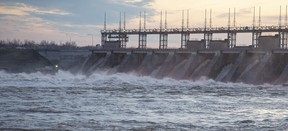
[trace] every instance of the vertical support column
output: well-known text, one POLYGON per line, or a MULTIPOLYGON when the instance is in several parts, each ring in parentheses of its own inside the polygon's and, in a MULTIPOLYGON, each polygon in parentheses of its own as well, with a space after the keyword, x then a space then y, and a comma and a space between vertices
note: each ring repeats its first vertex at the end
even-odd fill
POLYGON ((204 36, 205 48, 209 48, 210 41, 212 40, 212 35, 213 35, 210 30, 211 30, 212 26, 212 11, 210 8, 210 22, 209 29, 207 29, 207 11, 205 8, 205 14, 204 29, 204 36))
POLYGON ((235 30, 231 30, 231 32, 230 30, 228 34, 229 48, 232 48, 236 46, 236 34, 235 30))
POLYGON ((284 31, 283 34, 282 39, 283 37, 283 42, 282 40, 283 44, 283 47, 281 48, 287 49, 288 39, 288 32, 286 31, 284 31))
MULTIPOLYGON (((101 46, 103 46, 107 40, 107 34, 102 32, 101 35, 101 46)), ((104 29, 104 31, 105 31, 105 30, 104 29)))
POLYGON ((252 35, 252 43, 253 47, 258 48, 259 46, 259 36, 261 36, 261 33, 263 33, 258 30, 253 30, 252 35))
POLYGON ((142 31, 142 12, 140 12, 139 23, 139 35, 138 44, 138 48, 146 48, 146 37, 142 31))
POLYGON ((286 4, 286 8, 285 12, 286 10, 285 17, 285 25, 283 33, 283 45, 284 47, 282 48, 287 49, 288 41, 288 30, 287 32, 288 28, 288 24, 287 21, 288 23, 287 19, 288 21, 287 10, 287 6, 286 4))
POLYGON ((146 14, 144 11, 143 17, 144 17, 143 19, 144 23, 143 21, 144 26, 143 27, 143 31, 142 28, 142 16, 140 11, 140 15, 139 28, 139 41, 138 48, 144 49, 147 48, 147 40, 146 25, 146 14))
POLYGON ((284 48, 284 32, 280 31, 279 33, 280 41, 280 48, 284 48))
POLYGON ((160 32, 160 42, 159 49, 167 49, 168 45, 168 33, 164 32, 160 32))
POLYGON ((228 20, 228 29, 227 38, 229 42, 229 48, 232 48, 233 46, 231 39, 232 39, 231 26, 230 28, 231 24, 231 21, 230 23, 231 19, 231 14, 230 16, 231 12, 230 14, 230 9, 229 7, 228 20))
POLYGON ((253 25, 252 38, 252 47, 256 48, 254 47, 256 47, 255 38, 256 40, 255 36, 256 38, 255 31, 255 7, 253 7, 253 22, 252 27, 253 25))
POLYGON ((103 46, 107 40, 106 27, 106 11, 104 14, 104 27, 102 32, 101 33, 101 46, 103 46))
POLYGON ((167 25, 167 12, 165 12, 165 25, 164 29, 165 28, 163 32, 162 19, 162 10, 160 16, 161 17, 160 20, 160 32, 159 36, 160 34, 159 38, 160 36, 159 41, 159 49, 167 49, 168 45, 168 40, 167 25))
MULTIPOLYGON (((227 38, 229 43, 229 48, 232 48, 233 47, 232 41, 231 40, 232 39, 231 33, 232 34, 231 32, 230 29, 229 30, 228 34, 227 34, 227 38)), ((229 28, 229 27, 228 27, 229 28)))
POLYGON ((128 40, 127 37, 128 39, 126 32, 126 15, 124 11, 123 16, 123 31, 121 35, 121 48, 126 48, 126 45, 128 40))
POLYGON ((282 10, 280 5, 279 23, 278 27, 279 26, 278 28, 279 30, 278 36, 279 34, 279 40, 280 38, 279 42, 280 40, 280 48, 285 48, 285 36, 286 38, 285 34, 286 34, 284 30, 282 28, 282 16, 281 12, 282 10))
POLYGON ((120 38, 121 36, 121 42, 120 40, 121 44, 121 48, 126 48, 126 46, 128 39, 127 35, 124 31, 124 33, 121 33, 120 38))
MULTIPOLYGON (((252 45, 254 48, 258 48, 259 46, 259 36, 261 36, 261 32, 262 33, 260 29, 260 27, 256 27, 255 12, 255 6, 253 9, 253 24, 252 39, 252 45)), ((259 26, 261 26, 261 15, 260 17, 261 13, 261 8, 259 8, 259 26)))
POLYGON ((187 43, 189 40, 190 36, 191 35, 187 32, 182 31, 181 36, 181 49, 186 49, 187 47, 187 43))
POLYGON ((142 34, 142 31, 139 35, 139 44, 138 48, 144 49, 147 48, 147 35, 144 31, 142 34))
POLYGON ((189 10, 187 10, 187 27, 186 28, 188 29, 184 30, 184 9, 182 12, 182 25, 181 40, 181 49, 186 49, 187 47, 187 41, 189 41, 190 37, 190 35, 188 31, 189 25, 189 10))
POLYGON ((283 49, 287 49, 287 43, 288 45, 287 41, 288 37, 288 32, 287 31, 283 29, 283 31, 282 29, 279 33, 280 41, 280 47, 283 49))
POLYGON ((236 46, 236 32, 234 31, 232 31, 231 36, 231 46, 232 48, 236 46))
POLYGON ((124 44, 123 46, 123 40, 122 27, 122 13, 120 12, 119 26, 118 36, 118 40, 120 43, 120 48, 123 48, 124 44))
POLYGON ((236 46, 236 33, 237 35, 236 30, 236 12, 234 7, 234 13, 233 18, 234 16, 233 21, 233 28, 231 31, 230 24, 230 8, 229 11, 229 30, 228 37, 229 43, 229 47, 232 48, 236 46))
MULTIPOLYGON (((117 36, 111 36, 113 35, 109 34, 109 41, 111 41, 111 39, 117 38, 119 43, 120 43, 120 48, 126 48, 126 44, 128 40, 127 34, 125 30, 126 26, 125 16, 125 12, 124 11, 123 18, 124 16, 123 25, 123 30, 122 27, 122 12, 120 12, 119 26, 119 30, 118 31, 117 36)), ((107 39, 107 33, 106 35, 102 35, 102 39, 105 43, 106 40, 104 39, 107 39)))
POLYGON ((281 11, 281 7, 280 5, 280 9, 279 22, 279 29, 280 43, 280 47, 284 49, 287 49, 288 39, 287 41, 288 37, 288 33, 287 28, 288 30, 287 19, 287 5, 286 8, 285 18, 284 25, 282 25, 282 18, 281 11))
POLYGON ((207 11, 205 8, 205 29, 204 38, 205 44, 205 48, 209 48, 209 43, 210 39, 209 41, 209 35, 207 31, 207 11))
POLYGON ((212 35, 214 35, 209 31, 205 31, 204 36, 205 47, 208 48, 209 48, 209 45, 212 39, 212 35))

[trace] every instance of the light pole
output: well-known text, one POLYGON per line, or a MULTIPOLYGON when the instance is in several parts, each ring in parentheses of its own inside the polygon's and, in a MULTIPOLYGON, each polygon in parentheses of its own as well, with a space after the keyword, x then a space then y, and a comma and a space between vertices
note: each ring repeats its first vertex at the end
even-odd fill
POLYGON ((66 36, 68 36, 71 44, 71 34, 66 33, 66 36))
POLYGON ((94 45, 93 40, 93 34, 87 34, 87 35, 92 37, 92 47, 94 45))

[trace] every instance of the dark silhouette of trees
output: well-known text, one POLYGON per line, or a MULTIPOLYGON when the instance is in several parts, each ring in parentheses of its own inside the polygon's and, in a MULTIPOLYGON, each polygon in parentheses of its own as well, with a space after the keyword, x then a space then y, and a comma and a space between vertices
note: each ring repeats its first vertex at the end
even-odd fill
POLYGON ((26 40, 22 41, 15 39, 13 40, 0 40, 0 49, 2 48, 7 49, 5 48, 12 49, 10 48, 19 49, 89 49, 96 48, 93 46, 87 46, 81 47, 77 46, 76 42, 68 42, 62 43, 62 42, 58 44, 54 41, 49 41, 43 40, 39 43, 36 42, 31 40, 26 40))

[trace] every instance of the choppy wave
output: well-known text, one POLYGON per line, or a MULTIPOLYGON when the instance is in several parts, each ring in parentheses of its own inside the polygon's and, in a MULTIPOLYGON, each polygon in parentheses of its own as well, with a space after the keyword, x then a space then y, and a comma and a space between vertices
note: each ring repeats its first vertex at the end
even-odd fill
POLYGON ((138 76, 132 73, 130 74, 122 73, 110 74, 104 71, 98 71, 88 76, 80 74, 72 74, 68 72, 59 70, 56 74, 28 73, 11 74, 0 70, 0 130, 78 130, 281 130, 285 131, 288 127, 288 89, 284 86, 276 86, 267 84, 263 85, 252 85, 240 83, 226 83, 203 79, 197 81, 183 80, 177 80, 169 78, 157 79, 147 76, 138 76))

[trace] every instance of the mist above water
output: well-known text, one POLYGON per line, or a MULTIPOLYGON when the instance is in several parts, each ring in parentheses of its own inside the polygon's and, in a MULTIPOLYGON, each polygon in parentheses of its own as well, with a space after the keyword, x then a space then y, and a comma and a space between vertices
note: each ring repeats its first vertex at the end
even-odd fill
MULTIPOLYGON (((209 80, 205 79, 196 81, 182 80, 177 80, 170 78, 158 79, 148 76, 137 76, 137 74, 131 73, 129 74, 125 73, 121 73, 109 74, 109 71, 98 71, 89 76, 81 74, 73 74, 68 71, 59 70, 56 74, 44 74, 40 72, 32 73, 7 73, 4 71, 0 71, 0 86, 3 87, 87 87, 102 86, 106 84, 110 86, 118 86, 125 83, 130 84, 141 86, 194 86, 217 87, 237 87, 241 86, 250 87, 258 87, 259 86, 241 83, 227 83, 217 82, 213 80, 209 80)), ((280 87, 282 86, 277 86, 280 87)))

